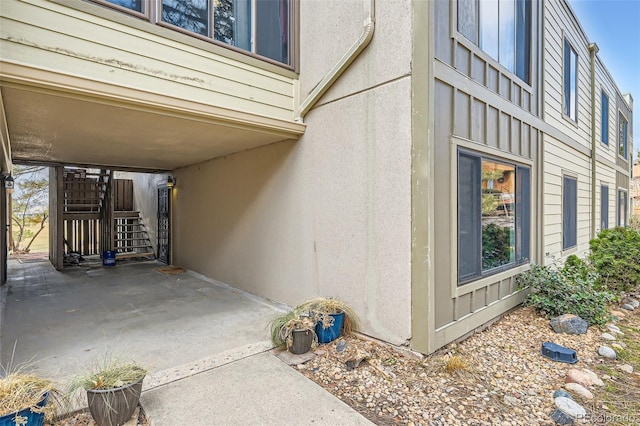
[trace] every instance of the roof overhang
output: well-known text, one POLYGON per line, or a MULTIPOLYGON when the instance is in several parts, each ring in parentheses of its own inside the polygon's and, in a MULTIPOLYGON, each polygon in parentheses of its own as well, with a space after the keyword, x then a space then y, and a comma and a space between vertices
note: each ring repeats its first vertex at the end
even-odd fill
POLYGON ((285 140, 298 139, 304 132, 305 124, 221 108, 214 105, 192 102, 129 88, 0 61, 0 92, 6 123, 2 135, 3 153, 8 149, 14 162, 34 162, 46 164, 78 164, 120 169, 153 171, 170 170, 240 151, 285 140))

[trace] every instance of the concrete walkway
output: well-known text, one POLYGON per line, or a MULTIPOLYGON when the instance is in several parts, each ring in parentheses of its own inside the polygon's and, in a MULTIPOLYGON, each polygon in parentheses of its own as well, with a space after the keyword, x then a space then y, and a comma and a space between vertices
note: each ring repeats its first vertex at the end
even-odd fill
POLYGON ((63 386, 95 358, 108 354, 135 360, 150 370, 145 380, 141 403, 153 425, 224 425, 267 424, 362 425, 371 423, 342 402, 272 355, 266 326, 284 307, 208 279, 192 272, 165 275, 156 269, 164 265, 153 262, 127 262, 108 269, 99 264, 69 268, 62 272, 55 271, 48 262, 22 263, 10 260, 8 282, 5 289, 6 298, 0 332, 2 365, 29 362, 32 371, 56 381, 63 386))

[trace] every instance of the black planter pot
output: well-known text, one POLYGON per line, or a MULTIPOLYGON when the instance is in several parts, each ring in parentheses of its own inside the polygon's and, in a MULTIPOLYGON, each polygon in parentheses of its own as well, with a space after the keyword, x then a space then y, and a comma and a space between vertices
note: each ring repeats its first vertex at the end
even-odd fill
POLYGON ((290 352, 294 354, 303 354, 308 352, 311 348, 313 342, 314 334, 313 330, 307 329, 300 329, 292 331, 292 346, 288 348, 290 352))
POLYGON ((138 404, 141 392, 143 377, 138 382, 114 389, 103 390, 87 389, 87 397, 89 410, 94 420, 98 426, 121 426, 130 419, 138 404))

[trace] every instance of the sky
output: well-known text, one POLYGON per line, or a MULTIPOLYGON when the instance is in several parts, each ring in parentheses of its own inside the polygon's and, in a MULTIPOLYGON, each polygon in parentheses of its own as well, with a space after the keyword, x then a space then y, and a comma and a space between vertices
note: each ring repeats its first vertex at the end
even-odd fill
POLYGON ((597 44, 599 48, 598 55, 603 62, 616 83, 622 94, 631 93, 634 101, 633 123, 634 147, 634 158, 638 158, 638 152, 640 148, 640 0, 568 0, 587 35, 588 40, 597 44))

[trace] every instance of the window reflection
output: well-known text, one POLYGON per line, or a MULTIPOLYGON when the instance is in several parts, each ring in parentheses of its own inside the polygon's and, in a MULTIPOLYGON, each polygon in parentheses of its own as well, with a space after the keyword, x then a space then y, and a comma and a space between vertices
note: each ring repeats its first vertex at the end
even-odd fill
POLYGON ((166 22, 192 32, 205 36, 209 36, 209 4, 208 0, 162 0, 162 21, 166 22))
POLYGON ((143 1, 144 0, 107 0, 108 2, 128 9, 142 13, 143 11, 142 5, 143 1))
POLYGON ((482 270, 485 271, 511 263, 515 261, 515 166, 484 160, 483 159, 481 176, 482 198, 482 270))

